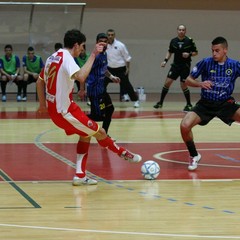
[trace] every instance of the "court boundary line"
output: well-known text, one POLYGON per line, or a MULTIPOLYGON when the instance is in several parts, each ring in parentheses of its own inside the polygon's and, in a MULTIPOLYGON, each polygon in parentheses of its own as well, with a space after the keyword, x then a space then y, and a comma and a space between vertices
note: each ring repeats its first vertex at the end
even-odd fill
MULTIPOLYGON (((57 159, 70 166, 74 168, 76 168, 76 164, 75 164, 71 161, 57 153, 47 147, 40 141, 42 136, 52 131, 54 131, 52 128, 51 130, 47 130, 37 135, 34 141, 35 145, 39 148, 57 159)), ((96 175, 88 171, 86 171, 88 176, 93 177, 100 181, 110 185, 114 185, 117 188, 122 189, 133 192, 136 190, 133 188, 125 187, 124 185, 120 184, 122 182, 107 180, 96 175)), ((238 213, 230 210, 224 209, 223 210, 208 206, 199 206, 193 203, 187 202, 182 202, 183 205, 190 206, 196 206, 206 210, 215 210, 225 214, 236 214, 238 213)), ((148 195, 156 199, 164 199, 170 202, 178 202, 179 200, 172 198, 167 197, 163 197, 160 195, 151 194, 153 195, 148 195)), ((141 192, 136 192, 142 196, 143 196, 149 193, 148 192, 144 192, 140 191, 141 192)), ((181 150, 184 151, 186 150, 181 150)))
MULTIPOLYGON (((0 177, 15 189, 22 197, 30 203, 33 207, 33 208, 41 208, 41 206, 35 201, 23 190, 4 172, 2 171, 4 170, 0 169, 0 177)), ((17 207, 13 207, 14 210, 17 207)), ((28 207, 28 208, 32 208, 32 207, 28 207)), ((3 208, 0 207, 2 210, 3 208)), ((10 209, 10 208, 11 207, 7 208, 10 209)))
POLYGON ((140 232, 120 231, 101 230, 87 229, 67 228, 50 227, 44 226, 32 226, 26 225, 8 224, 0 223, 1 228, 2 227, 9 227, 34 229, 47 230, 65 231, 76 232, 98 233, 106 234, 110 234, 129 235, 133 235, 150 236, 169 237, 174 237, 197 238, 224 239, 240 239, 240 236, 228 236, 208 235, 180 234, 162 233, 140 232))
MULTIPOLYGON (((162 157, 164 155, 172 153, 187 152, 189 151, 185 149, 184 150, 180 149, 176 149, 176 150, 167 151, 154 154, 153 157, 160 161, 166 162, 170 162, 174 163, 187 165, 189 164, 188 162, 184 162, 179 160, 173 160, 162 157)), ((211 164, 207 164, 199 163, 198 166, 211 167, 228 168, 233 168, 237 169, 240 168, 240 166, 225 165, 211 164)), ((240 148, 238 147, 234 148, 199 148, 198 151, 204 151, 221 150, 221 151, 228 150, 233 151, 240 150, 240 148)))

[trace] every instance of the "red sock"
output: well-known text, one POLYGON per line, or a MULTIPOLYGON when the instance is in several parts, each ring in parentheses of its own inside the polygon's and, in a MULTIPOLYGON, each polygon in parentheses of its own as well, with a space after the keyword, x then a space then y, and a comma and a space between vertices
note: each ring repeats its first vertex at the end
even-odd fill
POLYGON ((87 161, 88 153, 90 142, 86 142, 78 141, 77 146, 77 154, 76 171, 76 176, 80 178, 82 178, 86 176, 85 170, 86 172, 86 165, 87 161))
POLYGON ((107 148, 115 153, 116 153, 120 156, 125 149, 121 147, 120 147, 109 137, 106 138, 102 140, 98 140, 99 145, 105 148, 107 148))

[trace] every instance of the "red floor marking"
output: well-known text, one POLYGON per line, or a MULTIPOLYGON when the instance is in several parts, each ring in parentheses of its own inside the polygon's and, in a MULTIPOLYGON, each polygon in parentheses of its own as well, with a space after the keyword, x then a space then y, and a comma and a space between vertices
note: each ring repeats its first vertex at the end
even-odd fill
POLYGON ((36 112, 18 111, 20 112, 6 112, 2 111, 4 112, 0 112, 0 119, 49 119, 49 117, 48 113, 44 113, 40 114, 36 112))
MULTIPOLYGON (((127 111, 115 111, 113 115, 113 118, 128 118, 145 117, 149 117, 152 119, 158 118, 162 119, 163 118, 177 118, 175 117, 182 118, 184 115, 184 113, 175 111, 170 112, 152 111, 141 111, 137 112, 127 111)), ((49 119, 49 117, 48 113, 43 114, 39 114, 36 112, 28 112, 24 111, 14 112, 6 112, 2 111, 4 112, 0 112, 0 119, 49 119)), ((87 110, 86 113, 88 113, 87 110)))
MULTIPOLYGON (((75 169, 70 168, 63 163, 43 151, 37 147, 33 144, 0 144, 1 157, 0 162, 0 168, 14 180, 17 181, 34 180, 32 181, 45 180, 62 180, 71 179, 75 172, 75 169)), ((61 149, 61 146, 58 147, 61 149)))
MULTIPOLYGON (((212 166, 199 166, 196 172, 189 172, 187 169, 187 164, 182 164, 182 162, 187 163, 188 159, 188 154, 185 147, 182 143, 133 143, 129 144, 118 144, 129 149, 134 152, 137 152, 143 156, 144 162, 151 159, 158 162, 161 168, 159 179, 240 179, 240 169, 239 144, 235 143, 217 143, 219 144, 210 143, 204 144, 205 143, 196 144, 202 156, 201 164, 221 165, 220 167, 212 166), (171 162, 161 161, 152 157, 157 153, 163 152, 171 152, 162 156, 167 159, 171 160, 176 162, 171 162)), ((36 181, 41 180, 71 180, 75 172, 73 168, 60 161, 37 147, 33 144, 0 144, 1 159, 0 160, 0 168, 15 181, 26 180, 36 181)), ((143 179, 140 172, 142 162, 136 164, 130 163, 120 158, 111 152, 102 148, 95 143, 90 146, 89 158, 87 166, 88 171, 102 178, 109 180, 134 180, 143 179)), ((71 161, 75 163, 76 153, 76 144, 43 144, 48 148, 71 161)))

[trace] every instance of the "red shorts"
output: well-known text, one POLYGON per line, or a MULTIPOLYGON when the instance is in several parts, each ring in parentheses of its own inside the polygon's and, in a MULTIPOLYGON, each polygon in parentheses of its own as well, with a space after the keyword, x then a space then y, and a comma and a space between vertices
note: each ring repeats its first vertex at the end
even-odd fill
POLYGON ((69 135, 76 134, 85 137, 94 135, 99 129, 99 125, 94 121, 87 117, 86 115, 76 103, 72 102, 66 114, 58 113, 56 110, 56 105, 52 103, 48 102, 48 108, 49 114, 52 120, 56 125, 64 130, 65 130, 66 134, 69 135))

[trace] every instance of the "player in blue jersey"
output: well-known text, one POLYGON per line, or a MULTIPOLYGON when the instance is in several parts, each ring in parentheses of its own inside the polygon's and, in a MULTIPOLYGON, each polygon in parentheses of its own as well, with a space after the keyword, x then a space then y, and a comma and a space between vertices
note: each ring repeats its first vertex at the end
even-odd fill
POLYGON ((192 129, 196 125, 206 125, 215 117, 217 117, 230 126, 235 121, 240 121, 240 111, 239 107, 232 96, 236 80, 240 75, 240 63, 239 61, 228 58, 227 54, 228 50, 228 44, 226 39, 222 37, 217 37, 212 42, 212 57, 205 58, 196 64, 192 71, 186 80, 188 86, 201 88, 201 98, 192 109, 191 111, 186 114, 182 121, 180 126, 182 138, 185 143, 190 154, 190 159, 188 168, 190 171, 196 169, 201 156, 197 151, 194 143, 192 129), (201 74, 201 81, 197 79, 201 74))
MULTIPOLYGON (((102 126, 107 134, 112 119, 112 115, 114 111, 114 107, 110 96, 107 92, 104 82, 105 76, 111 79, 112 82, 119 83, 120 79, 117 77, 112 75, 107 69, 108 62, 107 59, 106 47, 103 52, 96 57, 91 70, 87 79, 87 95, 91 103, 91 111, 89 115, 88 115, 92 120, 97 121, 103 121, 102 126)), ((107 47, 108 37, 105 33, 99 33, 96 38, 96 43, 106 43, 107 47)), ((84 84, 81 84, 80 89, 80 97, 83 98, 85 93, 84 84)))

